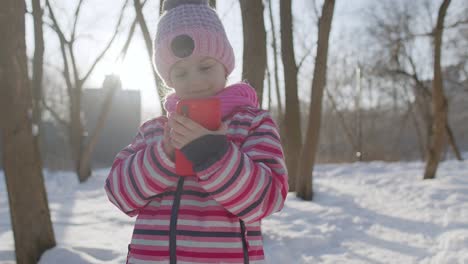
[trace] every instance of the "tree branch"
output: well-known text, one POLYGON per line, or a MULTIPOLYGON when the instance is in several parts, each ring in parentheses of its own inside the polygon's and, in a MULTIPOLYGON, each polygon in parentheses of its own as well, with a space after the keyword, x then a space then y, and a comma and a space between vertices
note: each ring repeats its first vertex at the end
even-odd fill
POLYGON ((73 46, 74 48, 74 42, 72 39, 72 41, 68 46, 68 48, 70 56, 72 67, 75 84, 80 80, 79 78, 78 67, 77 69, 76 59, 74 53, 73 46))
POLYGON ((44 108, 48 111, 49 111, 53 118, 63 126, 65 127, 69 127, 69 123, 60 117, 58 113, 51 107, 48 105, 47 104, 44 97, 42 99, 41 97, 42 104, 44 108))
POLYGON ((67 56, 66 52, 66 48, 65 46, 69 43, 66 39, 57 21, 49 0, 46 0, 46 4, 48 8, 53 24, 52 27, 59 37, 60 46, 63 59, 64 67, 62 74, 66 82, 68 95, 71 96, 72 90, 72 83, 70 77, 70 73, 69 69, 67 56))
POLYGON ((88 71, 86 75, 80 81, 82 84, 86 81, 93 71, 97 64, 104 56, 107 52, 115 39, 120 29, 120 26, 122 22, 125 9, 129 0, 126 0, 121 10, 120 16, 118 21, 113 35, 111 39, 108 43, 107 45, 97 58, 95 60, 91 67, 88 71))
POLYGON ((450 29, 458 27, 460 25, 464 25, 468 24, 468 17, 467 19, 461 20, 458 21, 444 27, 444 29, 450 29))
POLYGON ((60 39, 62 39, 66 44, 68 41, 66 39, 62 29, 60 27, 56 18, 49 0, 46 0, 46 4, 48 8, 53 24, 52 25, 52 29, 58 34, 60 39))
POLYGON ((132 39, 136 28, 136 26, 138 22, 136 18, 135 19, 132 24, 126 41, 119 56, 119 59, 120 57, 123 61, 125 59, 126 55, 132 39))
POLYGON ((74 18, 74 22, 71 37, 71 42, 74 42, 76 33, 77 24, 80 12, 82 5, 82 4, 84 0, 80 0, 75 11, 74 18))
MULTIPOLYGON (((117 60, 116 61, 120 59, 124 60, 128 51, 128 49, 131 43, 131 41, 135 32, 136 26, 138 23, 138 19, 136 16, 134 20, 131 25, 127 39, 117 60)), ((141 7, 143 8, 147 2, 149 0, 146 0, 142 2, 141 7)))
POLYGON ((301 59, 297 67, 298 71, 299 71, 306 58, 311 54, 315 47, 315 46, 313 47, 308 49, 304 55, 301 59))

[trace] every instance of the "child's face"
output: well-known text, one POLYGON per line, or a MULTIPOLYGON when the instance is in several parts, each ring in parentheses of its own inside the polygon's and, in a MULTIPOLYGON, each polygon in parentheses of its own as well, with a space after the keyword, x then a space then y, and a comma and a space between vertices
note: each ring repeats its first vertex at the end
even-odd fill
POLYGON ((212 96, 225 87, 226 81, 226 75, 224 67, 221 63, 211 57, 197 56, 194 56, 177 62, 173 67, 170 73, 170 77, 172 84, 172 88, 174 88, 178 96, 183 99, 194 98, 200 98, 212 96))

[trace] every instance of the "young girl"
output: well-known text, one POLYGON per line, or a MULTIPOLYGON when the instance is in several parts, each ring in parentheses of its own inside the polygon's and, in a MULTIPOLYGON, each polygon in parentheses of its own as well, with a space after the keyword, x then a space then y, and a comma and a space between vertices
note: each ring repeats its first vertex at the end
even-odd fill
POLYGON ((239 83, 225 88, 227 77, 234 69, 234 54, 219 17, 206 1, 185 0, 181 1, 165 1, 164 12, 159 21, 154 46, 154 63, 158 73, 167 85, 176 91, 167 97, 165 104, 168 115, 149 120, 141 126, 133 142, 117 154, 105 186, 110 201, 128 216, 137 216, 126 263, 264 263, 264 256, 261 229, 261 219, 282 209, 288 191, 287 176, 278 130, 269 113, 259 109, 255 90, 245 83, 239 83), (175 106, 179 99, 214 97, 220 98, 223 125, 216 131, 210 131, 190 119, 175 113, 175 106), (182 177, 175 174, 174 149, 180 149, 194 165, 194 176, 182 177))

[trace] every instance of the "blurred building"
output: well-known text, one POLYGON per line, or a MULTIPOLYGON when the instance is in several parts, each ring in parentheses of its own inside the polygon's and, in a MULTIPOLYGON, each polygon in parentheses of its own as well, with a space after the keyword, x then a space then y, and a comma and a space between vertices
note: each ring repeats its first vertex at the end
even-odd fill
MULTIPOLYGON (((141 102, 140 91, 136 90, 122 90, 120 84, 114 93, 113 99, 110 111, 93 153, 91 164, 92 168, 109 167, 118 151, 122 149, 131 142, 135 135, 141 122, 141 102)), ((59 125, 55 122, 45 121, 42 125, 42 133, 40 145, 41 155, 44 168, 66 170, 74 170, 74 164, 71 158, 70 145, 68 139, 68 132, 65 127, 59 125)), ((109 87, 98 89, 84 89, 82 97, 82 106, 84 126, 86 131, 85 138, 91 136, 97 124, 109 87)), ((0 168, 2 168, 2 164, 1 141, 0 144, 0 168)))
MULTIPOLYGON (((135 136, 141 122, 141 102, 140 91, 132 90, 126 90, 118 89, 114 95, 112 106, 105 126, 100 136, 92 157, 93 167, 105 167, 110 166, 117 152, 129 144, 135 136)), ((88 131, 94 131, 97 124, 100 112, 107 92, 106 89, 86 89, 84 93, 82 103, 85 120, 85 125, 88 131)))

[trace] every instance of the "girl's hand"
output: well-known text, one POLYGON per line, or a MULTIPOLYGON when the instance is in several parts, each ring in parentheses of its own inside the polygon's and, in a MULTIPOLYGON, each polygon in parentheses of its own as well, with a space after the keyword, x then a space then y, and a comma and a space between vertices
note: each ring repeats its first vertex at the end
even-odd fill
POLYGON ((174 161, 175 152, 175 148, 172 143, 170 137, 170 131, 171 129, 168 123, 167 122, 164 128, 163 141, 163 147, 164 151, 169 158, 174 161))
POLYGON ((227 132, 227 127, 223 122, 219 129, 215 131, 208 130, 201 125, 186 117, 178 114, 174 114, 169 120, 169 124, 171 128, 170 137, 172 145, 176 148, 179 149, 183 148, 186 145, 196 139, 206 135, 211 134, 225 135, 227 132))

